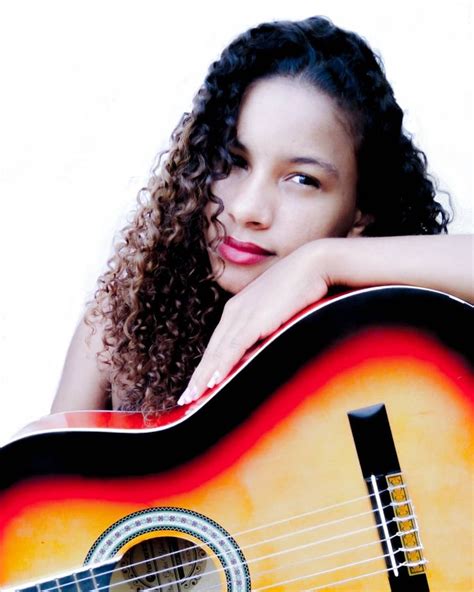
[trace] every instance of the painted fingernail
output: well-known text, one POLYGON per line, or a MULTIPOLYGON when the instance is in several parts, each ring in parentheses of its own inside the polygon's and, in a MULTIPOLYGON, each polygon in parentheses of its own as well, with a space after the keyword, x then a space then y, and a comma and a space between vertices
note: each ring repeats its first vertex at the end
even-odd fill
POLYGON ((179 399, 178 398, 177 404, 181 406, 185 404, 188 404, 197 398, 198 393, 197 389, 195 385, 189 385, 185 390, 179 399))
POLYGON ((189 393, 189 388, 188 386, 177 401, 177 405, 181 406, 187 403, 187 397, 189 393))
POLYGON ((220 380, 220 372, 216 370, 211 377, 207 385, 207 388, 213 388, 220 380))

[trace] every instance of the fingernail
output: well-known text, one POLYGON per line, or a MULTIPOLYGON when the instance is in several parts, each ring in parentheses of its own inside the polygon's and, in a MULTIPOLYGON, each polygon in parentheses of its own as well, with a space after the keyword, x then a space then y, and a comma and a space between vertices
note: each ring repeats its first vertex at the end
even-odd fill
POLYGON ((187 397, 189 392, 189 388, 188 386, 177 401, 177 405, 181 406, 185 404, 187 400, 187 397))
POLYGON ((177 404, 181 406, 185 404, 187 404, 191 402, 196 398, 197 398, 197 388, 193 385, 189 385, 185 390, 179 399, 178 398, 177 404))
POLYGON ((207 385, 207 388, 212 388, 217 385, 220 379, 220 372, 216 370, 211 377, 207 385))

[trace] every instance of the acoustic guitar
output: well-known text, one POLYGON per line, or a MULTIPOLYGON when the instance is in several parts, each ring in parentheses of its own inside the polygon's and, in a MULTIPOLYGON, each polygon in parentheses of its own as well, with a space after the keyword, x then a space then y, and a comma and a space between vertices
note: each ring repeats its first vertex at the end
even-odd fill
POLYGON ((349 292, 310 306, 249 352, 223 383, 186 408, 175 407, 156 418, 134 413, 96 411, 54 414, 28 426, 0 451, 0 588, 31 592, 120 592, 157 591, 238 592, 339 590, 344 591, 473 591, 473 455, 472 306, 446 294, 418 288, 391 286, 349 292))

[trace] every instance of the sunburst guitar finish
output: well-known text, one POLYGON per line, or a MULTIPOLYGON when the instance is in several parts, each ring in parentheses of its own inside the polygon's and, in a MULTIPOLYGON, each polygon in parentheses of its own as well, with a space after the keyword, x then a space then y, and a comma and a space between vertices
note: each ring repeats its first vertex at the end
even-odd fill
POLYGON ((254 349, 222 384, 188 407, 171 409, 157 420, 120 412, 82 412, 52 415, 31 425, 0 450, 0 589, 73 591, 160 591, 234 592, 339 590, 344 591, 425 590, 444 592, 473 590, 473 388, 469 356, 472 336, 472 307, 443 293, 409 287, 385 287, 352 292, 309 307, 254 349), (384 433, 366 432, 366 453, 357 450, 347 413, 376 405, 385 407, 400 467, 390 466, 374 475, 363 474, 365 454, 384 456, 384 433))

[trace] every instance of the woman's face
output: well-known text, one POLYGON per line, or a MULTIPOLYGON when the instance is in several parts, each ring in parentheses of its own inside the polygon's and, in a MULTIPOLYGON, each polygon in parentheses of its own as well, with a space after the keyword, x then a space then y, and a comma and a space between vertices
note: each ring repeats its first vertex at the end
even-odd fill
MULTIPOLYGON (((356 188, 357 174, 354 144, 343 116, 331 99, 313 87, 296 80, 279 77, 256 82, 244 96, 237 124, 238 146, 233 150, 234 164, 228 177, 214 182, 212 190, 223 201, 224 209, 218 218, 226 229, 227 239, 217 247, 217 253, 225 262, 224 272, 218 277, 218 284, 230 293, 237 293, 265 270, 305 243, 324 237, 344 237, 359 234, 363 229, 362 217, 356 206, 356 188)), ((220 270, 219 258, 214 251, 210 256, 214 271, 220 270)), ((216 210, 217 206, 211 203, 208 207, 208 217, 216 210)), ((216 236, 212 224, 209 230, 209 242, 216 236)))

